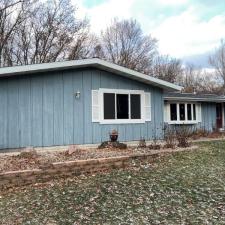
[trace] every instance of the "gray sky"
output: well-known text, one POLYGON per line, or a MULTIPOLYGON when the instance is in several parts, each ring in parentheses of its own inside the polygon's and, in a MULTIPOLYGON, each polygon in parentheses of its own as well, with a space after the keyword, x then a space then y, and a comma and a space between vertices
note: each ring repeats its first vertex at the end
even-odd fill
POLYGON ((158 40, 158 46, 161 54, 168 54, 172 56, 184 59, 184 61, 202 65, 207 68, 208 54, 214 50, 218 46, 221 39, 225 37, 225 0, 71 0, 77 5, 79 15, 77 16, 83 17, 85 16, 90 19, 92 31, 98 33, 110 23, 113 17, 117 17, 122 19, 133 18, 137 19, 140 23, 145 33, 150 34, 158 40))

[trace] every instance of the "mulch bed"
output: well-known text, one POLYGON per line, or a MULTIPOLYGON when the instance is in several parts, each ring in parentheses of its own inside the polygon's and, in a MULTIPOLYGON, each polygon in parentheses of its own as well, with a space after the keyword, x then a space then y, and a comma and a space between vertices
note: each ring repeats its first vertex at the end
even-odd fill
POLYGON ((127 156, 137 154, 143 154, 152 153, 156 151, 149 148, 143 148, 131 147, 123 150, 117 149, 108 148, 102 149, 76 149, 72 154, 68 154, 68 151, 58 151, 34 152, 37 154, 26 154, 10 155, 0 154, 0 172, 23 170, 40 168, 42 166, 50 163, 59 162, 71 161, 78 160, 95 159, 100 158, 105 158, 121 156, 127 156))

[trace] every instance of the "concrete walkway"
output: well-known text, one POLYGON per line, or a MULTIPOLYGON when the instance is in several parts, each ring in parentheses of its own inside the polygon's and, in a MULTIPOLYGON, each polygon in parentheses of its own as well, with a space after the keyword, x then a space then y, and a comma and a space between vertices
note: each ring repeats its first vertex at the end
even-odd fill
POLYGON ((203 142, 218 141, 225 141, 225 137, 220 137, 222 138, 202 138, 194 140, 191 140, 192 143, 203 142))

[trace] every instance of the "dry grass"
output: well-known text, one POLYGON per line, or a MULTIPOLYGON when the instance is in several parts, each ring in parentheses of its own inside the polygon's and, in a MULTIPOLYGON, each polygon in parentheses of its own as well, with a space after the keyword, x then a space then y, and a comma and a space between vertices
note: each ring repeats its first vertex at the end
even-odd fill
POLYGON ((136 225, 143 224, 188 224, 225 224, 225 148, 225 142, 221 142, 201 143, 199 151, 185 152, 180 152, 158 159, 154 164, 137 164, 135 161, 133 167, 126 170, 113 171, 109 173, 85 177, 85 176, 61 182, 54 182, 50 185, 38 187, 28 187, 22 191, 19 189, 12 192, 3 194, 0 199, 0 223, 5 225, 22 224, 42 225, 47 224, 70 225, 74 224, 132 224, 136 225))

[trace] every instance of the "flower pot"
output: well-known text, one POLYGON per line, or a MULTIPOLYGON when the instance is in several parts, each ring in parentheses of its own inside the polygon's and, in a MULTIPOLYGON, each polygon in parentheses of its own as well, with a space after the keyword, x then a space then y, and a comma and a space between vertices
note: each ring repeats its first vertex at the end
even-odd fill
POLYGON ((118 134, 110 134, 110 138, 111 142, 116 142, 118 138, 118 134))

